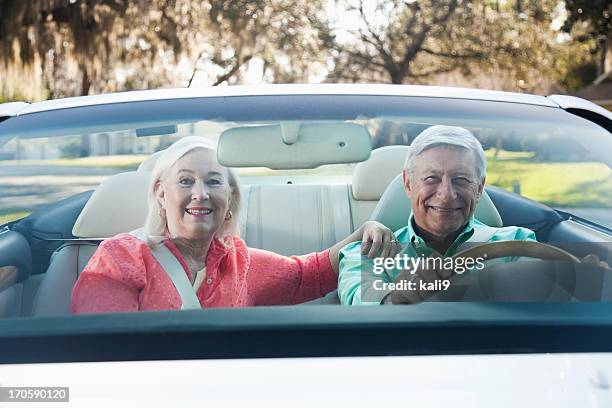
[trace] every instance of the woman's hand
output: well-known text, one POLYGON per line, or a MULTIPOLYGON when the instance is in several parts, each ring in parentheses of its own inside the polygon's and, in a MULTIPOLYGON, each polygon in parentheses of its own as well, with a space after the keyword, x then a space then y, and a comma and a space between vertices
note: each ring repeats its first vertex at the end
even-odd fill
POLYGON ((361 250, 361 254, 371 259, 378 257, 386 258, 396 256, 401 250, 401 246, 394 235, 392 231, 382 224, 375 221, 366 221, 362 227, 361 250))
POLYGON ((381 223, 374 221, 367 221, 347 237, 333 246, 329 250, 329 259, 334 270, 337 274, 339 270, 339 254, 342 248, 348 244, 354 242, 362 240, 361 255, 367 255, 371 259, 377 256, 384 257, 393 257, 400 252, 401 246, 391 231, 381 223))

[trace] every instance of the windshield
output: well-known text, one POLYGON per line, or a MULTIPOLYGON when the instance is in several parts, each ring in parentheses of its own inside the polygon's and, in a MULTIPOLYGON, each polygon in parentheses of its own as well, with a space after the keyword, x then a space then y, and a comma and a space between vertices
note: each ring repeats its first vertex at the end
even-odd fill
MULTIPOLYGON (((612 227, 608 209, 612 207, 612 179, 608 154, 612 145, 609 133, 597 125, 559 110, 545 107, 496 102, 448 100, 441 101, 431 98, 361 97, 364 106, 337 106, 335 114, 328 112, 325 106, 313 108, 311 103, 324 104, 329 102, 329 98, 311 96, 292 101, 294 111, 288 112, 287 101, 280 100, 277 106, 267 106, 258 118, 249 110, 238 108, 219 116, 231 116, 233 120, 213 119, 180 124, 169 134, 158 135, 155 125, 158 120, 139 123, 138 128, 151 130, 149 135, 134 128, 101 132, 79 132, 79 127, 94 128, 101 125, 89 124, 87 116, 69 126, 48 125, 44 122, 29 130, 33 138, 16 136, 10 128, 0 137, 1 216, 3 222, 15 220, 48 203, 93 188, 109 175, 136 169, 150 155, 165 148, 180 138, 189 135, 198 135, 216 144, 223 130, 235 127, 276 124, 286 118, 300 124, 331 122, 350 122, 364 126, 370 136, 372 149, 394 145, 408 145, 423 130, 435 124, 459 125, 470 129, 482 144, 487 158, 487 184, 500 187, 554 208, 561 209, 608 227, 612 227), (372 109, 369 99, 375 99, 384 109, 372 109), (59 136, 44 136, 54 132, 59 136)), ((238 171, 246 184, 295 183, 349 183, 356 163, 340 164, 307 169, 275 170, 264 167, 239 167, 238 171)), ((45 114, 60 122, 63 115, 51 111, 45 114)), ((25 116, 25 126, 37 122, 38 118, 25 116)), ((268 98, 259 97, 255 103, 270 104, 268 98)), ((210 98, 206 103, 215 106, 223 103, 210 98)))
MULTIPOLYGON (((468 247, 500 241, 552 244, 563 247, 564 255, 545 253, 533 246, 505 247, 491 262, 502 271, 486 296, 461 298, 466 301, 517 300, 508 295, 525 291, 523 286, 513 289, 512 283, 532 279, 519 273, 508 282, 508 270, 554 274, 554 262, 579 260, 594 254, 599 262, 610 261, 612 190, 611 134, 602 127, 558 108, 534 104, 426 97, 318 95, 286 95, 137 102, 51 110, 9 118, 0 124, 0 218, 7 248, 0 270, 5 283, 0 294, 19 286, 21 295, 11 297, 2 317, 23 317, 52 314, 69 315, 83 300, 74 289, 77 280, 99 279, 99 271, 105 271, 140 303, 146 291, 152 298, 123 311, 180 309, 187 301, 174 291, 178 284, 163 273, 169 267, 158 261, 147 240, 155 213, 164 226, 156 235, 170 239, 166 244, 205 308, 274 305, 385 303, 402 270, 416 270, 432 257, 453 258, 452 274, 473 277, 483 254, 471 251, 472 266, 456 262, 468 247), (375 259, 367 259, 353 243, 370 239, 361 227, 374 219, 388 232, 387 245, 398 245, 375 259), (467 133, 483 151, 482 159, 468 148, 437 141, 418 147, 425 136, 442 129, 467 133), (194 138, 206 144, 199 153, 177 155, 170 163, 157 164, 172 148, 194 138), (172 237, 203 237, 206 233, 215 239, 203 242, 209 252, 193 257, 172 237), (61 290, 45 281, 65 267, 73 277, 61 290), (140 279, 163 281, 160 287, 143 287, 140 279), (144 277, 129 273, 137 257, 144 277), (252 265, 260 265, 259 279, 247 277, 252 265), (114 254, 113 238, 119 236, 125 247, 114 254), (219 235, 226 226, 233 228, 231 234, 219 235), (154 306, 163 298, 171 299, 162 307, 154 306), (438 233, 449 242, 435 241, 438 233), (16 262, 7 251, 19 254, 16 262), (228 268, 235 275, 230 284, 228 268), (410 149, 417 152, 407 161, 410 149), (368 295, 366 288, 379 288, 368 295)), ((605 290, 608 275, 605 268, 587 282, 599 287, 598 294, 581 298, 575 285, 564 293, 571 299, 607 300, 612 294, 605 290)), ((454 284, 447 275, 428 288, 438 296, 454 284)), ((545 291, 536 301, 563 300, 545 291)))

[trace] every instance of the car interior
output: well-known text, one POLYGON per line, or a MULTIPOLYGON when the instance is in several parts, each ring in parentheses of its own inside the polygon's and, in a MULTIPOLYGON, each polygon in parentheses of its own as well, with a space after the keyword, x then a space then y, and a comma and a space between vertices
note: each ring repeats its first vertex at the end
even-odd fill
MULTIPOLYGON (((77 194, 35 212, 0 232, 0 252, 12 255, 12 259, 4 260, 5 270, 0 286, 0 317, 63 315, 70 313, 70 294, 75 282, 102 239, 143 226, 147 205, 147 189, 151 171, 160 152, 156 152, 142 162, 136 171, 123 172, 109 177, 93 191, 77 194)), ((401 176, 407 146, 386 146, 371 151, 370 158, 355 165, 350 184, 286 184, 276 185, 242 184, 242 192, 240 233, 247 245, 287 255, 298 255, 322 250, 341 240, 368 219, 376 219, 394 230, 406 226, 410 203, 404 194, 401 176)), ((604 255, 611 240, 610 235, 566 218, 551 208, 494 186, 486 186, 484 195, 476 209, 475 217, 489 226, 521 226, 533 230, 540 242, 589 243, 589 252, 595 247, 604 255)), ((333 292, 307 304, 339 304, 337 294, 333 292)), ((612 281, 606 279, 604 286, 612 288, 612 281)))

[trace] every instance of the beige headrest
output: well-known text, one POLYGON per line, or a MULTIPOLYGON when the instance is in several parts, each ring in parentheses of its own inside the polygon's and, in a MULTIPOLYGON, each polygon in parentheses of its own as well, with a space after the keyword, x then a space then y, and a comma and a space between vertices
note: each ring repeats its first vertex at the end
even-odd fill
POLYGON ((135 172, 131 171, 114 175, 104 180, 96 189, 82 210, 72 230, 73 236, 81 238, 107 238, 123 232, 128 232, 143 226, 145 221, 147 210, 147 192, 149 181, 151 176, 150 172, 142 171, 135 172))
MULTIPOLYGON (((404 189, 403 178, 401 174, 394 178, 387 188, 371 215, 370 219, 378 221, 395 231, 407 225, 411 212, 411 203, 406 194, 404 189)), ((476 207, 474 215, 476 219, 489 226, 496 227, 501 227, 503 224, 501 217, 487 193, 484 191, 476 207)))
POLYGON ((153 169, 157 161, 157 160, 163 152, 163 150, 156 152, 147 157, 139 166, 137 169, 138 172, 145 171, 152 172, 153 169))
POLYGON ((373 150, 369 159, 358 164, 353 171, 352 186, 352 193, 355 200, 374 201, 379 200, 383 194, 386 188, 395 177, 402 172, 409 147, 398 145, 396 146, 386 146, 373 150))

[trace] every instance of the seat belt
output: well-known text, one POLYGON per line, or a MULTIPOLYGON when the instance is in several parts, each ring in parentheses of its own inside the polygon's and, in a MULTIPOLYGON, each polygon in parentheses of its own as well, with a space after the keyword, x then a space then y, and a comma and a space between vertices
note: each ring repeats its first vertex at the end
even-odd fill
MULTIPOLYGON (((201 309, 202 307, 188 278, 183 267, 177 259, 164 244, 163 242, 159 242, 155 247, 150 247, 152 254, 170 278, 178 293, 182 301, 181 310, 192 309, 201 309)), ((130 232, 130 234, 147 243, 146 237, 143 234, 141 228, 130 232)))

